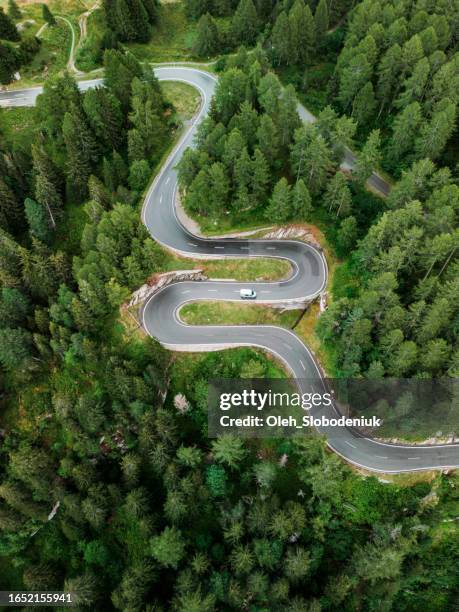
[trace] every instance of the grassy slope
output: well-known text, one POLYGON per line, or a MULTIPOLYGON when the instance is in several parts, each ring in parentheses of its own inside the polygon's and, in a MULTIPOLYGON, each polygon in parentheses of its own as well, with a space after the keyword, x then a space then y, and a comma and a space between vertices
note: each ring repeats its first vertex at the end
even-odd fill
POLYGON ((284 327, 291 328, 297 320, 301 311, 295 310, 284 311, 260 305, 243 303, 237 302, 233 303, 227 302, 201 301, 184 305, 180 311, 180 318, 185 322, 191 325, 208 325, 213 324, 217 325, 244 324, 249 325, 256 324, 279 325, 284 327))
POLYGON ((145 61, 160 62, 184 60, 193 59, 192 49, 196 36, 196 24, 188 22, 185 13, 183 3, 169 3, 160 6, 160 15, 158 24, 152 28, 152 33, 151 40, 147 44, 131 43, 126 46, 141 60, 145 61))

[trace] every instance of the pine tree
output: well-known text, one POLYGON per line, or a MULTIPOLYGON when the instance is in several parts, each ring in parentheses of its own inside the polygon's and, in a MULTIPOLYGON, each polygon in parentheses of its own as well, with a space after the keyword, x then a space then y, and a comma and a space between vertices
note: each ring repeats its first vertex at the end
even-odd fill
POLYGON ((357 222, 355 216, 349 216, 342 220, 338 231, 337 240, 342 253, 345 254, 349 253, 354 247, 357 239, 358 233, 357 222))
POLYGON ((89 195, 90 199, 100 205, 104 209, 109 209, 111 205, 111 200, 110 195, 107 190, 103 183, 95 176, 91 175, 88 182, 89 195))
POLYGON ((307 188, 303 180, 299 178, 293 189, 292 199, 291 204, 292 212, 291 216, 303 220, 309 220, 313 209, 311 201, 311 197, 307 188))
POLYGON ((141 42, 148 42, 151 34, 149 23, 150 20, 149 15, 144 6, 141 0, 129 0, 129 5, 131 21, 135 34, 134 40, 141 42))
POLYGON ((158 19, 158 5, 156 1, 157 0, 142 0, 142 3, 148 15, 149 21, 152 24, 156 23, 158 19))
POLYGON ((272 119, 269 115, 262 114, 260 118, 260 123, 257 132, 258 145, 260 150, 270 165, 272 167, 278 158, 279 140, 277 128, 272 119))
POLYGON ((349 215, 351 208, 352 198, 345 175, 341 172, 337 172, 328 185, 324 197, 324 203, 328 208, 329 212, 333 212, 337 216, 345 216, 349 215))
POLYGON ((123 140, 123 125, 124 119, 120 103, 116 97, 107 89, 103 87, 97 87, 87 91, 84 96, 83 105, 88 121, 99 141, 105 143, 107 150, 117 149, 121 147, 123 140))
POLYGON ((24 203, 26 216, 29 227, 29 231, 32 236, 34 236, 41 241, 49 244, 52 236, 50 225, 50 221, 47 213, 43 206, 30 198, 27 198, 24 203))
POLYGON ((273 28, 271 39, 273 52, 277 60, 277 63, 285 65, 292 64, 290 36, 290 26, 289 19, 285 11, 282 11, 277 18, 273 28))
POLYGON ((185 554, 185 544, 181 532, 175 528, 166 527, 161 534, 152 538, 150 542, 151 553, 161 566, 176 569, 185 554))
POLYGON ((415 143, 416 158, 421 159, 427 157, 434 160, 441 154, 446 144, 454 131, 456 116, 456 105, 448 100, 445 100, 445 104, 434 113, 430 121, 423 123, 419 137, 415 143))
POLYGON ((5 14, 4 9, 0 6, 0 38, 11 41, 16 42, 20 40, 20 36, 15 24, 9 16, 5 14))
POLYGON ((211 192, 211 199, 215 206, 215 213, 220 214, 228 207, 229 199, 230 185, 223 164, 219 162, 214 162, 209 169, 209 176, 211 192))
POLYGON ((309 6, 300 0, 296 0, 289 13, 288 19, 289 27, 289 34, 284 44, 288 44, 288 50, 290 57, 283 63, 302 63, 308 61, 312 58, 316 41, 316 36, 314 20, 309 6))
POLYGON ((358 155, 355 169, 353 172, 353 177, 363 185, 372 173, 379 165, 381 157, 380 150, 380 134, 379 130, 373 130, 370 134, 364 146, 358 155))
POLYGON ((61 194, 62 181, 57 169, 43 147, 36 145, 32 145, 33 167, 35 175, 35 197, 38 202, 46 208, 52 228, 56 226, 56 219, 60 212, 63 206, 61 194))
POLYGON ((352 116, 360 126, 364 126, 369 122, 372 117, 376 107, 376 102, 372 83, 368 82, 357 94, 354 99, 353 104, 352 116))
POLYGON ((63 134, 67 152, 67 176, 71 195, 78 200, 84 199, 88 192, 87 184, 92 168, 92 164, 97 160, 98 152, 98 148, 91 131, 81 110, 73 105, 64 117, 63 126, 63 134))
POLYGON ((331 153, 323 137, 319 135, 313 125, 305 125, 295 131, 294 143, 291 147, 291 162, 292 168, 298 178, 302 178, 309 190, 313 195, 318 194, 325 185, 328 171, 332 166, 331 153))
POLYGON ((12 81, 15 73, 18 69, 20 65, 19 56, 17 51, 12 45, 6 44, 0 41, 0 83, 6 85, 12 81))
POLYGON ((16 21, 22 18, 22 14, 15 0, 8 0, 8 11, 7 13, 10 18, 11 19, 16 21))
POLYGON ((123 110, 129 109, 131 97, 131 86, 132 82, 135 77, 141 78, 143 73, 142 68, 135 56, 128 52, 125 53, 121 51, 113 49, 107 49, 104 54, 104 83, 118 99, 121 103, 123 110))
POLYGON ((281 223, 289 218, 292 213, 291 201, 292 197, 290 185, 288 184, 286 179, 282 177, 275 186, 273 192, 269 205, 266 210, 266 217, 271 220, 277 223, 281 223))
POLYGON ((277 119, 281 145, 286 146, 291 143, 295 131, 301 124, 297 108, 298 104, 294 87, 292 85, 288 85, 283 91, 278 106, 278 117, 277 119))
POLYGON ((21 328, 17 329, 8 328, 0 329, 0 361, 5 369, 12 369, 23 368, 30 360, 32 356, 32 338, 31 333, 21 328))
POLYGON ((388 154, 391 160, 395 163, 399 161, 406 153, 412 151, 415 140, 422 122, 422 117, 421 106, 417 101, 409 105, 400 113, 395 117, 392 129, 392 134, 388 148, 388 154))
POLYGON ((43 20, 51 26, 57 25, 56 24, 56 20, 53 14, 49 8, 47 4, 43 4, 42 7, 42 14, 43 20))
POLYGON ((329 26, 329 21, 328 8, 326 0, 319 0, 314 16, 315 30, 318 42, 322 42, 325 36, 329 26))
POLYGON ((346 110, 352 103, 356 95, 372 77, 372 67, 365 55, 361 54, 357 54, 352 57, 347 65, 342 71, 340 77, 339 96, 338 96, 344 110, 346 110))
POLYGON ((205 57, 212 57, 219 49, 219 35, 218 28, 214 20, 210 14, 207 13, 201 17, 198 23, 197 36, 194 47, 194 51, 198 56, 205 57))
POLYGON ((402 66, 402 52, 401 47, 397 44, 392 45, 383 56, 379 64, 377 71, 378 75, 377 96, 380 103, 379 114, 386 106, 390 107, 396 93, 400 86, 400 81, 399 77, 402 66))
POLYGON ((132 190, 140 192, 144 190, 148 183, 150 179, 151 175, 151 171, 150 166, 147 160, 143 159, 141 160, 137 160, 132 163, 130 167, 128 182, 132 190))
POLYGON ((129 0, 116 0, 114 9, 115 13, 115 30, 120 40, 128 42, 129 41, 136 41, 136 32, 130 7, 129 0))
POLYGON ((417 62, 417 63, 410 78, 406 79, 404 82, 404 90, 395 102, 395 106, 400 109, 403 109, 413 102, 417 101, 421 102, 424 97, 430 73, 430 66, 428 58, 423 58, 417 62))
POLYGON ((1 289, 0 298, 0 315, 1 327, 10 327, 15 328, 23 325, 26 321, 27 316, 30 314, 31 308, 30 300, 19 290, 15 288, 9 288, 5 287, 1 289))
POLYGON ((235 44, 254 45, 258 33, 258 18, 256 10, 252 0, 240 0, 239 4, 231 22, 231 35, 235 44))
POLYGON ((23 210, 14 192, 4 180, 0 177, 0 227, 8 232, 12 232, 20 226, 23 219, 23 210))
POLYGON ((251 188, 253 201, 252 206, 255 207, 265 203, 270 180, 269 166, 263 154, 259 148, 256 147, 252 161, 252 165, 251 188))

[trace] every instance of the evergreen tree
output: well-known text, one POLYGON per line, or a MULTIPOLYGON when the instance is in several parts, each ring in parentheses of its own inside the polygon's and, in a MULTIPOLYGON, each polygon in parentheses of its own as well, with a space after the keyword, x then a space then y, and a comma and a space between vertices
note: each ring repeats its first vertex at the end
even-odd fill
POLYGON ((392 135, 389 143, 388 152, 390 159, 395 163, 399 161, 405 154, 413 150, 413 146, 422 122, 422 114, 420 105, 417 101, 409 105, 400 113, 395 117, 392 129, 392 135))
POLYGON ((9 288, 5 287, 1 289, 0 298, 0 326, 16 328, 24 324, 28 315, 30 314, 31 306, 30 300, 19 290, 15 288, 9 288))
POLYGON ((131 86, 132 82, 135 77, 142 78, 142 68, 135 56, 128 52, 125 53, 121 51, 113 49, 107 49, 104 54, 104 83, 118 99, 121 103, 123 110, 129 109, 131 97, 131 86))
POLYGON ((352 198, 345 175, 341 172, 337 172, 328 185, 324 197, 324 203, 328 208, 329 212, 333 212, 337 216, 348 216, 351 209, 352 198))
POLYGON ((31 199, 27 198, 24 203, 26 216, 29 227, 29 232, 38 239, 43 242, 48 243, 51 241, 51 235, 50 221, 47 213, 42 205, 31 199))
POLYGON ((98 153, 98 148, 91 131, 81 110, 73 104, 65 116, 63 123, 63 135, 67 152, 67 175, 70 192, 70 194, 80 200, 84 199, 87 194, 88 185, 88 180, 91 173, 93 163, 97 161, 98 153))
POLYGON ((22 14, 15 0, 8 0, 8 9, 7 13, 10 18, 11 19, 16 21, 22 18, 22 14))
POLYGON ((56 24, 56 20, 53 14, 49 8, 47 4, 43 4, 42 7, 42 14, 43 20, 51 26, 57 25, 56 24))
POLYGON ((265 203, 265 201, 270 180, 269 166, 263 154, 259 148, 256 147, 252 161, 251 176, 251 186, 253 202, 252 206, 255 207, 265 203))
POLYGON ((258 33, 258 18, 256 10, 252 0, 240 0, 239 4, 231 22, 231 35, 235 44, 254 45, 258 33))
POLYGON ((84 95, 83 106, 89 123, 99 141, 105 143, 107 150, 117 149, 121 147, 123 140, 123 127, 124 119, 120 103, 116 97, 107 89, 103 87, 99 87, 88 90, 84 95))
POLYGON ((129 0, 130 20, 135 34, 133 40, 140 42, 147 42, 150 38, 149 14, 146 10, 142 0, 129 0))
POLYGON ((57 169, 43 147, 38 145, 32 145, 33 166, 35 177, 35 196, 37 201, 46 208, 52 228, 56 226, 56 219, 60 212, 62 207, 61 189, 62 185, 62 181, 57 169))
POLYGON ((342 220, 339 228, 337 238, 339 246, 342 252, 346 254, 350 252, 355 246, 358 234, 357 227, 357 222, 355 216, 349 216, 342 220))
POLYGON ((160 535, 152 538, 150 543, 151 553, 161 566, 177 569, 178 565, 182 559, 185 553, 185 543, 179 530, 167 526, 160 535))
POLYGON ((291 216, 292 212, 291 200, 292 200, 291 188, 286 179, 283 176, 277 183, 274 188, 272 196, 269 205, 266 210, 266 217, 271 220, 277 223, 281 223, 287 220, 291 216))
POLYGON ((357 157, 357 161, 355 169, 353 173, 354 178, 361 183, 364 184, 371 175, 374 170, 379 166, 381 156, 380 151, 380 134, 379 130, 373 130, 370 134, 365 144, 357 157))
POLYGON ((433 160, 440 156, 446 144, 454 131, 456 116, 456 108, 455 104, 446 99, 445 102, 433 115, 431 120, 422 124, 420 134, 415 143, 416 158, 421 159, 427 157, 433 160))
POLYGON ((290 35, 290 24, 289 19, 285 11, 282 11, 277 18, 274 25, 271 39, 273 52, 278 62, 276 63, 286 65, 292 63, 290 35))
POLYGON ((198 56, 205 57, 212 57, 219 49, 219 35, 218 28, 214 20, 209 13, 207 13, 201 17, 198 24, 197 36, 194 47, 194 51, 198 56))
POLYGON ((295 131, 294 142, 291 148, 291 162, 292 168, 298 178, 302 178, 311 193, 315 195, 325 186, 328 171, 332 166, 331 153, 323 137, 316 130, 312 125, 307 125, 299 128, 295 131))
POLYGON ((323 41, 324 36, 325 36, 329 26, 329 21, 328 8, 326 0, 319 0, 315 11, 314 18, 315 30, 318 41, 323 41))
POLYGON ((130 168, 128 181, 131 188, 135 191, 141 192, 147 185, 151 175, 151 170, 149 164, 146 160, 137 160, 133 162, 130 168))
POLYGON ((142 3, 148 15, 149 21, 152 24, 156 23, 158 19, 158 3, 154 0, 142 0, 142 3))
POLYGON ((23 219, 23 210, 14 192, 4 180, 0 177, 0 227, 7 231, 12 232, 19 227, 23 219))
POLYGON ((0 38, 11 41, 16 42, 20 40, 20 36, 18 31, 11 17, 4 13, 4 9, 0 6, 0 38))
POLYGON ((366 125, 372 117, 376 107, 376 102, 372 83, 368 82, 357 94, 354 99, 353 104, 352 115, 359 125, 362 126, 366 125))
POLYGON ((258 146, 261 152, 272 168, 278 158, 279 140, 277 128, 272 119, 269 115, 263 114, 260 118, 260 122, 257 131, 258 146))
POLYGON ((4 328, 0 330, 0 361, 5 369, 10 369, 23 368, 30 360, 32 356, 32 337, 29 331, 22 329, 4 328))
POLYGON ((292 211, 291 216, 303 220, 309 220, 313 209, 311 201, 311 197, 307 188, 302 179, 299 179, 293 189, 291 205, 292 211))
POLYGON ((18 69, 20 65, 19 56, 17 51, 12 45, 6 44, 0 41, 0 84, 6 85, 12 81, 15 73, 18 69))

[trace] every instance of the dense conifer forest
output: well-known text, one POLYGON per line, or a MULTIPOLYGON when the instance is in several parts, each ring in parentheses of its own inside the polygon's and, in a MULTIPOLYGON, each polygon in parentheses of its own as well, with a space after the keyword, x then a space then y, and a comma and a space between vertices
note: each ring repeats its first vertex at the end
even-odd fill
MULTIPOLYGON (((120 305, 155 272, 166 270, 171 256, 151 239, 139 216, 143 191, 182 127, 151 69, 125 48, 125 43, 148 41, 161 9, 153 0, 104 0, 103 84, 82 94, 70 73, 48 79, 31 115, 33 138, 28 144, 7 135, 5 110, 0 110, 0 589, 69 590, 78 595, 78 610, 210 612, 220 610, 287 612, 453 610, 459 597, 458 473, 381 478, 352 470, 315 434, 282 440, 243 440, 229 435, 213 440, 207 437, 207 387, 209 379, 283 375, 264 354, 247 348, 178 358, 144 335, 127 331, 120 318, 120 305)), ((459 256, 456 113, 459 81, 457 46, 459 3, 440 0, 335 2, 186 0, 188 20, 198 23, 195 53, 204 58, 231 51, 216 62, 219 79, 210 114, 177 169, 184 208, 196 219, 267 224, 306 223, 319 225, 339 263, 327 311, 318 319, 317 330, 335 377, 459 377, 459 256), (317 122, 301 123, 296 104, 312 87, 318 94, 317 122), (367 181, 373 170, 390 173, 393 184, 388 198, 369 191, 367 181), (354 173, 340 166, 347 147, 357 153, 354 173), (327 84, 313 76, 324 61, 334 67, 327 84)), ((0 12, 0 79, 6 82, 25 59, 15 24, 20 8, 11 0, 8 13, 0 12)))

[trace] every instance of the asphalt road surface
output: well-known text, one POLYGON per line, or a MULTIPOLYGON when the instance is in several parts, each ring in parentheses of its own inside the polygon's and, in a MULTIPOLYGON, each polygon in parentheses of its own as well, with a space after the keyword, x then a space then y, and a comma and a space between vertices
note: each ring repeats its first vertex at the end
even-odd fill
MULTIPOLYGON (((185 149, 191 145, 199 122, 206 116, 217 79, 212 75, 194 68, 172 66, 154 69, 160 80, 182 81, 196 87, 202 95, 202 105, 199 113, 170 155, 146 196, 142 211, 142 219, 155 240, 173 250, 194 257, 213 258, 234 257, 272 257, 288 259, 292 265, 292 276, 285 281, 268 283, 262 282, 198 281, 180 282, 167 286, 150 298, 143 310, 143 323, 148 333, 172 350, 218 350, 224 347, 243 346, 256 346, 267 350, 279 358, 298 381, 301 391, 310 391, 311 378, 319 389, 322 385, 322 376, 314 357, 307 347, 292 331, 274 326, 192 326, 182 323, 179 314, 180 307, 187 302, 201 300, 239 300, 239 291, 243 288, 255 288, 257 292, 257 303, 281 302, 319 295, 327 283, 327 269, 325 259, 320 251, 300 241, 236 239, 207 239, 196 236, 185 229, 178 219, 175 209, 175 192, 177 188, 176 166, 185 149)), ((355 431, 343 427, 324 432, 330 448, 353 464, 377 472, 385 473, 459 467, 459 445, 422 445, 412 446, 382 443, 362 436, 355 431)), ((0 106, 32 106, 42 89, 35 88, 26 90, 0 93, 0 106)), ((370 180, 372 187, 387 194, 391 187, 375 173, 370 180)), ((85 89, 99 85, 102 80, 80 81, 80 88, 85 89)), ((314 121, 314 117, 305 109, 299 105, 300 116, 306 121, 314 121)), ((347 152, 343 165, 352 168, 355 158, 351 152, 347 152)), ((338 416, 333 405, 320 413, 332 418, 338 416)))

